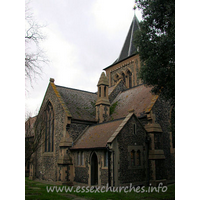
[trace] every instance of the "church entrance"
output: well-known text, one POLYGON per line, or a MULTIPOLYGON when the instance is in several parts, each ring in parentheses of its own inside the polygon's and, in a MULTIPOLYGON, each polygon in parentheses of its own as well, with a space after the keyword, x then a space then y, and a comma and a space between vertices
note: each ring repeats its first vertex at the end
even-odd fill
POLYGON ((98 161, 96 153, 93 153, 92 157, 91 158, 91 185, 98 185, 98 161))

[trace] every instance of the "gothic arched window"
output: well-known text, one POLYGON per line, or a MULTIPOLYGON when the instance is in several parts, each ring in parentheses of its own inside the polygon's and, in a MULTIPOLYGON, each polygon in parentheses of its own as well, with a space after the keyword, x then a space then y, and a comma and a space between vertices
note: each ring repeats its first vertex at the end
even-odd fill
POLYGON ((54 150, 54 114, 52 105, 49 101, 45 110, 45 152, 53 152, 54 150))
POLYGON ((128 87, 131 88, 132 86, 132 74, 129 70, 127 73, 128 81, 128 87))
POLYGON ((124 83, 125 85, 126 83, 126 77, 123 71, 122 73, 122 79, 124 83))
POLYGON ((114 86, 116 84, 119 79, 119 75, 116 73, 114 76, 114 86))

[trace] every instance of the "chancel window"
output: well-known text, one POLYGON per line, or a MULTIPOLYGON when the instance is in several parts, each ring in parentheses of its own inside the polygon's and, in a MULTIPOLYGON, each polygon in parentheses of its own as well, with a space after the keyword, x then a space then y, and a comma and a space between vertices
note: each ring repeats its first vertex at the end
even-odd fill
POLYGON ((54 114, 52 105, 49 101, 45 110, 45 117, 44 115, 45 119, 45 152, 53 152, 54 150, 54 114))

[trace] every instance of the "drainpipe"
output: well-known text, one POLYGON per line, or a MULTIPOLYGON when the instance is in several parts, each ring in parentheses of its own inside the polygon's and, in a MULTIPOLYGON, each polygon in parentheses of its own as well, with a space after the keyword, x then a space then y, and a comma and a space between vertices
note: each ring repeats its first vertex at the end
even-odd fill
MULTIPOLYGON (((111 185, 111 153, 113 152, 109 147, 107 144, 106 146, 108 154, 108 182, 109 188, 111 185)), ((113 171, 113 176, 114 174, 114 169, 113 171)))
POLYGON ((111 177, 110 164, 110 159, 111 157, 109 147, 108 148, 107 152, 108 150, 108 182, 109 188, 111 185, 111 177))
POLYGON ((114 149, 113 151, 113 186, 115 186, 115 181, 114 176, 115 178, 114 173, 114 149))
POLYGON ((145 142, 147 147, 146 154, 147 152, 147 157, 146 155, 147 159, 146 158, 147 161, 147 185, 149 185, 150 179, 150 173, 149 158, 149 150, 150 142, 151 138, 147 135, 146 137, 146 141, 145 142))

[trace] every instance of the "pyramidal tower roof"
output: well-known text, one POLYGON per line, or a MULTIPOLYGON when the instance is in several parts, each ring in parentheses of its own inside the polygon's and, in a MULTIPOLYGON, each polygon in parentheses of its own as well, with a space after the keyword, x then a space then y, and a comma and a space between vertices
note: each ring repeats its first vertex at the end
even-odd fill
POLYGON ((108 80, 104 72, 102 72, 101 76, 97 85, 97 86, 102 85, 109 85, 108 80))
POLYGON ((130 27, 125 41, 119 56, 118 59, 113 63, 116 63, 123 60, 128 57, 134 54, 137 50, 133 42, 135 33, 135 30, 136 32, 139 28, 140 30, 139 22, 135 14, 135 13, 134 11, 134 16, 130 27))

